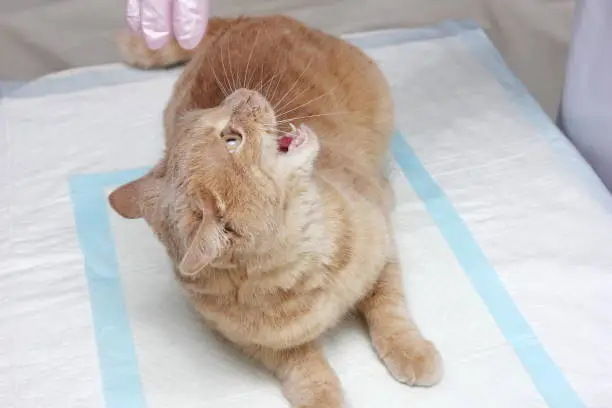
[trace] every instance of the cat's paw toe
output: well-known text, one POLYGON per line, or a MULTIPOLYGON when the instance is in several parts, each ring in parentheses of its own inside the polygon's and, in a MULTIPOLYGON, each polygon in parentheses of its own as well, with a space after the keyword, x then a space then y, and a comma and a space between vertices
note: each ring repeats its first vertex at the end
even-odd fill
POLYGON ((421 386, 428 387, 436 384, 443 378, 443 365, 441 356, 433 343, 427 340, 421 339, 408 342, 393 342, 385 353, 381 356, 388 369, 395 379, 403 383, 413 386, 421 386))

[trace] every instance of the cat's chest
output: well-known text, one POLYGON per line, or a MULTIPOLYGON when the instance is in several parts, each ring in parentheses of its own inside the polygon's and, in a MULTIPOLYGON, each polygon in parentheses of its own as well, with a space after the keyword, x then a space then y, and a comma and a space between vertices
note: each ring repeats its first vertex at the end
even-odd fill
POLYGON ((266 309, 272 306, 281 306, 294 298, 306 296, 311 292, 322 288, 325 282, 326 270, 317 271, 320 267, 313 267, 312 262, 299 262, 288 267, 269 270, 264 273, 249 273, 245 270, 215 271, 196 281, 182 281, 184 288, 191 294, 201 298, 206 298, 208 302, 224 307, 231 306, 246 310, 251 309, 266 309))

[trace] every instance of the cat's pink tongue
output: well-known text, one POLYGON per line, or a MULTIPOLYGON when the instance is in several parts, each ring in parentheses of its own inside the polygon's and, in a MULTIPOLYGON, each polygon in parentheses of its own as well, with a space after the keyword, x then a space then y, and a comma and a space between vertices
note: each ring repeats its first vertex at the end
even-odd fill
POLYGON ((288 151, 290 145, 292 141, 292 137, 288 136, 282 136, 278 141, 278 145, 280 150, 285 152, 288 151))

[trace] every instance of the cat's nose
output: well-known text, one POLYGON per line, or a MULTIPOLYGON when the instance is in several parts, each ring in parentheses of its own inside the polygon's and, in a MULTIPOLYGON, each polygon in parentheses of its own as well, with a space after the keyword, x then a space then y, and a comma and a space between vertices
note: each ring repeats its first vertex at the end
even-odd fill
POLYGON ((249 107, 255 109, 265 108, 268 104, 268 103, 264 96, 258 92, 253 90, 243 88, 235 91, 227 97, 225 102, 231 105, 236 106, 240 104, 244 104, 249 107))
POLYGON ((259 93, 255 91, 251 91, 251 93, 248 97, 246 101, 246 103, 250 106, 254 108, 261 108, 261 109, 265 108, 268 104, 267 100, 259 93))

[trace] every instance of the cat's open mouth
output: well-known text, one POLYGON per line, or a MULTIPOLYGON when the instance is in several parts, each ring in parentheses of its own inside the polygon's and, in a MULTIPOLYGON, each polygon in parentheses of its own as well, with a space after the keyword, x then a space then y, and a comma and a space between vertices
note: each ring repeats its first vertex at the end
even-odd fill
POLYGON ((279 152, 284 153, 288 153, 303 145, 307 139, 308 133, 303 125, 297 128, 292 124, 290 123, 291 131, 285 133, 278 138, 278 148, 279 152))
POLYGON ((289 135, 282 135, 278 140, 278 150, 283 153, 287 153, 291 144, 293 137, 289 135))

